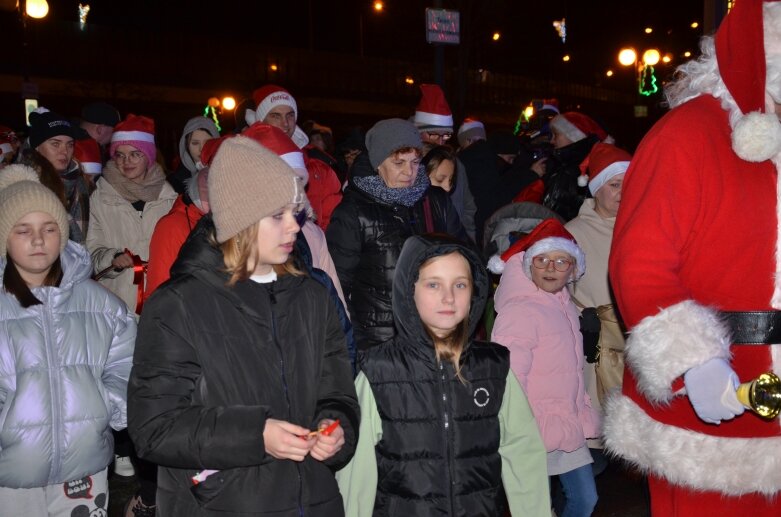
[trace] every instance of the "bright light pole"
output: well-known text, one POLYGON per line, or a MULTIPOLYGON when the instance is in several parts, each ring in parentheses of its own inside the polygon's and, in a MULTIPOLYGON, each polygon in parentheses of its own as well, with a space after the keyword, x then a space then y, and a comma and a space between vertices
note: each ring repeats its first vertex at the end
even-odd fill
POLYGON ((620 50, 618 56, 618 60, 621 65, 626 67, 633 66, 637 73, 638 91, 640 95, 649 96, 659 91, 654 73, 654 66, 658 64, 661 59, 660 51, 654 48, 648 49, 643 52, 642 59, 638 61, 638 53, 634 48, 628 47, 620 50))

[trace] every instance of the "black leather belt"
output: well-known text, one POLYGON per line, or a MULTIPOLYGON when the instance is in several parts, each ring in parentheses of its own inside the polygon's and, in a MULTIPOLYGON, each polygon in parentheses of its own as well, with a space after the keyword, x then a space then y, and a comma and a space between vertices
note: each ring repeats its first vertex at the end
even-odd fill
POLYGON ((720 315, 731 331, 731 340, 733 344, 741 344, 745 345, 756 344, 776 344, 781 343, 781 311, 721 311, 720 315))

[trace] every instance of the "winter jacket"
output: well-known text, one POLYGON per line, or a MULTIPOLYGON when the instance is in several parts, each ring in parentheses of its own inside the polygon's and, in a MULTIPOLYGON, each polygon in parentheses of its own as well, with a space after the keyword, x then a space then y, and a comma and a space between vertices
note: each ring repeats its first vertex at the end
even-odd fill
POLYGON ((580 207, 587 195, 588 188, 578 186, 577 180, 581 173, 579 166, 589 154, 593 145, 599 141, 595 135, 590 135, 583 139, 563 147, 554 150, 552 155, 546 163, 546 173, 543 177, 545 188, 543 199, 543 205, 553 210, 567 221, 577 216, 580 207))
MULTIPOLYGON (((437 187, 432 187, 411 207, 388 203, 361 190, 351 183, 345 191, 344 199, 334 212, 326 235, 329 249, 335 265, 347 303, 358 348, 365 349, 392 338, 394 334, 391 301, 391 290, 396 264, 404 242, 409 236, 427 233, 424 204, 428 204, 432 216, 434 231, 449 234, 466 241, 466 234, 445 191, 437 187)), ((353 170, 368 165, 368 156, 360 154, 353 166, 353 170)))
POLYGON ((468 185, 476 206, 474 221, 477 243, 481 243, 483 239, 484 225, 488 218, 497 210, 512 201, 515 195, 528 185, 539 179, 535 173, 527 168, 508 166, 500 168, 497 155, 491 148, 487 141, 481 140, 460 151, 458 155, 459 162, 463 165, 468 181, 468 185))
POLYGON ((594 307, 613 303, 609 285, 607 268, 616 217, 604 218, 595 212, 595 200, 590 198, 585 200, 580 209, 577 217, 566 224, 566 228, 576 239, 588 259, 588 267, 585 273, 577 282, 568 286, 572 295, 586 307, 594 307))
POLYGON ((228 288, 222 252, 209 241, 215 227, 209 214, 200 220, 173 266, 171 279, 151 296, 140 319, 138 343, 128 390, 129 432, 140 457, 159 464, 157 502, 160 515, 189 517, 205 515, 341 516, 342 504, 333 473, 351 458, 357 438, 359 413, 344 336, 327 290, 306 276, 285 275, 268 285, 246 280, 228 288), (313 430, 322 418, 338 418, 345 432, 345 445, 336 455, 322 463, 309 456, 302 462, 275 459, 265 451, 263 432, 267 418, 281 419, 313 430), (220 471, 194 487, 190 478, 205 468, 220 471))
MULTIPOLYGON (((0 487, 15 488, 41 487, 78 479, 102 471, 113 459, 113 440, 111 429, 122 430, 126 425, 126 391, 136 333, 135 318, 117 297, 90 279, 92 266, 89 255, 81 245, 69 241, 60 256, 64 275, 58 287, 37 287, 30 290, 42 304, 22 308, 15 296, 0 289, 0 487)), ((0 261, 0 277, 5 272, 6 261, 4 256, 0 261)))
POLYGON ((512 256, 507 262, 494 298, 497 315, 492 334, 492 339, 507 346, 511 353, 511 367, 526 392, 548 453, 555 450, 571 452, 585 445, 587 438, 599 436, 600 429, 598 413, 592 409, 590 399, 585 393, 583 376, 584 360, 578 313, 565 288, 555 293, 549 293, 538 288, 523 272, 523 251, 512 256))
MULTIPOLYGON (((97 181, 97 187, 90 198, 90 228, 87 237, 86 246, 91 254, 95 270, 99 272, 110 266, 115 255, 127 249, 145 261, 149 260, 149 244, 157 222, 169 212, 176 198, 176 193, 166 181, 157 200, 145 203, 141 214, 108 183, 104 177, 97 181)), ((138 286, 133 284, 134 274, 132 267, 119 272, 111 270, 100 280, 101 284, 119 296, 127 305, 131 311, 135 311, 138 298, 138 286)), ((111 160, 105 167, 116 167, 111 160)), ((160 167, 156 163, 152 167, 160 167)))
POLYGON ((324 162, 318 159, 310 158, 305 155, 305 163, 309 177, 306 189, 306 193, 312 207, 317 217, 316 220, 317 224, 325 231, 330 223, 333 211, 338 206, 342 199, 342 185, 333 169, 324 162))
POLYGON ((157 222, 149 244, 149 258, 147 266, 145 293, 145 299, 170 276, 170 268, 174 263, 181 247, 194 227, 203 215, 196 205, 190 201, 185 193, 177 197, 169 213, 164 216, 157 222))
POLYGON ((349 516, 449 515, 454 516, 495 516, 504 514, 504 484, 514 515, 550 515, 544 450, 529 407, 517 382, 509 371, 509 353, 505 347, 493 343, 469 341, 460 357, 461 371, 466 383, 457 378, 452 364, 448 360, 438 364, 432 341, 424 329, 414 302, 414 283, 421 265, 431 256, 460 251, 470 262, 474 283, 469 319, 472 334, 477 327, 488 292, 488 278, 479 256, 461 245, 427 236, 416 236, 408 239, 398 263, 394 280, 393 303, 398 334, 393 340, 361 353, 360 362, 362 373, 357 383, 362 393, 362 424, 359 448, 361 452, 338 476, 349 516), (506 407, 504 396, 511 393, 511 407, 506 407), (512 430, 504 424, 511 418, 516 419, 512 430))

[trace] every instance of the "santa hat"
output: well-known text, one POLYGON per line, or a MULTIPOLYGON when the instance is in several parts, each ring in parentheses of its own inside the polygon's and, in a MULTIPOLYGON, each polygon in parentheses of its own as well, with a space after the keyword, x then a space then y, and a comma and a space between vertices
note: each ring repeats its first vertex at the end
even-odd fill
POLYGON ((578 178, 578 185, 581 187, 588 185, 592 196, 605 184, 612 178, 617 175, 627 171, 632 156, 627 152, 613 145, 605 143, 597 143, 592 148, 590 153, 580 165, 581 174, 578 178))
POLYGON ((540 107, 539 112, 545 111, 557 114, 561 114, 558 105, 558 101, 555 97, 550 99, 543 99, 543 103, 541 109, 540 107))
POLYGON ((732 148, 741 159, 758 162, 770 159, 781 151, 781 125, 776 114, 767 105, 766 91, 777 103, 781 102, 781 35, 781 3, 774 1, 743 0, 736 3, 722 23, 715 36, 716 57, 721 78, 735 102, 740 112, 739 116, 730 118, 732 129, 732 148))
POLYGON ((460 147, 465 147, 469 139, 476 138, 481 138, 485 140, 487 137, 484 124, 476 119, 466 118, 458 130, 457 136, 460 147))
POLYGON ((252 95, 256 110, 247 109, 245 113, 245 120, 250 126, 256 122, 262 122, 273 108, 280 106, 289 106, 293 111, 297 120, 298 114, 296 101, 290 93, 285 89, 277 85, 269 84, 255 90, 252 95))
POLYGON ((244 130, 241 134, 256 141, 282 158, 301 178, 304 186, 308 181, 308 175, 303 154, 298 147, 283 131, 278 128, 262 122, 256 122, 244 130))
POLYGON ((562 251, 572 256, 576 263, 576 271, 574 280, 579 279, 585 272, 585 255, 573 236, 568 232, 559 220, 550 218, 542 221, 528 234, 520 238, 501 255, 495 255, 490 258, 487 266, 490 271, 496 274, 502 273, 508 260, 517 253, 524 252, 523 265, 525 274, 531 279, 531 264, 534 257, 543 253, 555 251, 562 251))
POLYGON ((145 116, 139 116, 132 114, 128 114, 127 118, 116 126, 112 135, 110 147, 110 155, 113 157, 118 146, 123 145, 129 145, 134 147, 143 153, 147 158, 149 167, 155 163, 156 154, 155 139, 155 125, 154 120, 145 116))
POLYGON ((200 162, 203 168, 210 165, 214 157, 221 145, 226 139, 231 138, 236 135, 225 135, 218 138, 213 138, 205 141, 201 151, 200 162))
POLYGON ((76 140, 74 147, 74 157, 80 164, 84 173, 91 175, 102 174, 102 159, 100 149, 98 144, 92 137, 80 140, 76 140))
POLYGON ((604 141, 608 135, 601 126, 592 119, 586 115, 578 112, 565 112, 567 113, 557 115, 551 120, 550 125, 574 143, 584 139, 589 135, 596 135, 600 141, 604 141))
POLYGON ((451 111, 444 94, 440 86, 433 84, 420 84, 422 95, 421 99, 416 109, 413 122, 419 130, 440 129, 447 129, 452 131, 454 123, 451 111))

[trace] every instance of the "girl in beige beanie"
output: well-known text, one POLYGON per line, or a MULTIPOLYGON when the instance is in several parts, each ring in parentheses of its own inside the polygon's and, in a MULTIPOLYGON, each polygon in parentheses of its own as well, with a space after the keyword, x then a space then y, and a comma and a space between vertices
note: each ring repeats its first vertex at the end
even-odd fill
POLYGON ((337 517, 345 514, 333 473, 349 461, 356 445, 359 411, 345 339, 334 305, 322 285, 297 270, 291 257, 299 227, 295 216, 303 207, 303 186, 300 178, 278 155, 248 137, 238 136, 225 140, 211 163, 208 181, 211 214, 204 215, 182 247, 168 282, 161 285, 150 298, 140 319, 139 337, 129 389, 129 432, 140 456, 161 466, 156 504, 158 515, 190 517, 218 513, 253 516, 299 515, 337 517))
POLYGON ((64 516, 105 512, 108 500, 107 467, 113 458, 112 428, 118 430, 126 427, 126 395, 137 325, 123 302, 91 279, 92 263, 84 246, 68 240, 68 219, 64 206, 53 192, 38 181, 37 173, 28 166, 12 165, 0 170, 0 275, 4 284, 0 292, 0 465, 0 510, 3 515, 43 515, 64 516))

